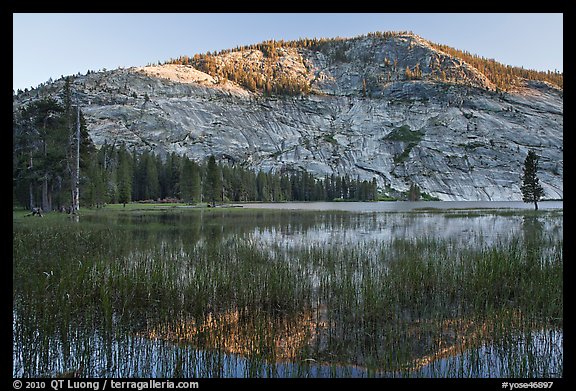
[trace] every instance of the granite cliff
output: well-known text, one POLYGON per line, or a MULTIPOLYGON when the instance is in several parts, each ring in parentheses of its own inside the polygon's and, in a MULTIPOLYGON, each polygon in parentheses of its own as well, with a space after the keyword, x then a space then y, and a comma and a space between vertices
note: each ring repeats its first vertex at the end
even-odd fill
MULTIPOLYGON (((508 91, 503 91, 481 71, 468 63, 439 49, 421 37, 407 33, 388 36, 373 35, 332 41, 320 48, 277 45, 273 56, 254 47, 211 55, 212 72, 203 72, 199 66, 173 63, 95 72, 72 77, 72 87, 86 118, 90 135, 96 145, 124 142, 127 146, 162 154, 176 152, 200 161, 212 154, 219 160, 263 170, 306 170, 320 177, 334 173, 367 179, 375 178, 384 191, 406 191, 413 182, 427 193, 443 200, 520 200, 520 172, 528 150, 533 148, 541 156, 539 177, 548 198, 563 198, 563 89, 546 81, 518 78, 508 91), (303 94, 269 94, 222 76, 222 69, 242 69, 267 76, 257 80, 263 84, 282 77, 307 88, 303 94)), ((14 97, 14 110, 34 99, 49 95, 61 99, 64 80, 60 79, 14 97)))

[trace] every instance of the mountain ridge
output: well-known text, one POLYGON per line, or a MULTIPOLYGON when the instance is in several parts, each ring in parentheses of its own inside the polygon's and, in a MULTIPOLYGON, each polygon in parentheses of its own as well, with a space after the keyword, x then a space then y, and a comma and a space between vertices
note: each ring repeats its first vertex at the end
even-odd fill
POLYGON ((184 56, 164 62, 164 64, 176 64, 174 63, 193 65, 198 68, 203 64, 201 60, 210 56, 214 57, 227 55, 231 53, 252 50, 259 50, 267 56, 274 52, 276 48, 293 48, 324 52, 330 52, 331 47, 336 51, 335 56, 338 60, 346 59, 341 46, 361 40, 370 40, 377 44, 385 44, 387 40, 395 39, 410 40, 428 48, 436 53, 440 52, 445 56, 462 61, 470 65, 485 76, 491 84, 491 89, 499 88, 505 90, 514 85, 515 78, 520 77, 527 79, 546 81, 561 89, 563 84, 563 74, 556 72, 543 72, 501 64, 493 59, 489 59, 427 40, 411 32, 405 31, 401 32, 376 32, 349 38, 334 38, 310 39, 306 38, 292 41, 275 40, 264 41, 258 44, 248 45, 232 49, 222 50, 217 53, 196 54, 192 57, 184 56))
MULTIPOLYGON (((364 179, 376 178, 381 189, 404 191, 414 182, 428 193, 444 200, 521 199, 518 180, 522 160, 528 149, 537 149, 542 157, 542 179, 548 198, 562 198, 563 147, 563 90, 549 82, 517 78, 507 93, 471 64, 434 47, 429 41, 412 34, 399 34, 381 37, 377 35, 323 42, 319 50, 301 49, 269 42, 266 50, 250 49, 193 57, 196 66, 170 63, 93 73, 73 77, 72 84, 86 116, 90 134, 96 145, 117 142, 163 154, 176 152, 200 161, 213 154, 219 159, 265 171, 306 170, 320 177, 333 173, 354 175, 364 179)), ((61 97, 63 79, 37 90, 35 95, 61 97)), ((33 93, 16 95, 14 109, 35 98, 33 93)))

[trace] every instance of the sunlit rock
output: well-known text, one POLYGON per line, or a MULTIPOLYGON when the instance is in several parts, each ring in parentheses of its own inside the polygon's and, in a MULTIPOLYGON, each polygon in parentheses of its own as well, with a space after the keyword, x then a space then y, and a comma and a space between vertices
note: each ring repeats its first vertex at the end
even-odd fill
MULTIPOLYGON (((514 91, 502 93, 478 70, 466 63, 433 48, 426 40, 412 34, 385 39, 374 37, 337 41, 344 56, 337 61, 324 53, 303 48, 279 48, 278 64, 283 73, 310 84, 311 93, 305 96, 266 96, 259 92, 252 92, 233 82, 219 79, 185 65, 162 65, 97 72, 74 77, 72 84, 87 121, 90 134, 96 145, 125 143, 127 147, 153 151, 162 155, 174 152, 200 161, 213 154, 220 160, 266 171, 307 170, 320 178, 332 174, 376 180, 382 190, 407 191, 413 182, 426 193, 444 200, 520 200, 520 174, 527 151, 534 148, 541 157, 539 177, 548 199, 563 198, 563 90, 544 82, 524 80, 514 91), (415 70, 417 65, 422 75, 416 80, 407 79, 405 69, 415 70)), ((256 67, 266 61, 259 50, 217 55, 218 64, 232 64, 243 61, 256 67)), ((57 80, 35 94, 60 96, 65 81, 57 80)), ((35 98, 31 94, 15 98, 14 108, 35 98)))

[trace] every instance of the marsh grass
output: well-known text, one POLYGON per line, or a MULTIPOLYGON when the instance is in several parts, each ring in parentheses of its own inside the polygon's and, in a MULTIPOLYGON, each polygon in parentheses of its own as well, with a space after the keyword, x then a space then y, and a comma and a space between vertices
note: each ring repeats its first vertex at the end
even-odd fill
POLYGON ((359 242, 345 246, 307 243, 289 247, 277 242, 264 247, 250 235, 267 224, 283 230, 288 223, 303 231, 320 224, 335 226, 360 222, 344 214, 246 213, 181 213, 117 214, 111 220, 87 219, 83 222, 22 220, 13 227, 13 359, 15 376, 48 376, 82 367, 86 376, 157 376, 161 377, 224 376, 345 376, 360 369, 363 376, 417 376, 436 377, 489 376, 522 377, 562 376, 562 360, 557 335, 563 327, 562 232, 544 232, 538 217, 525 217, 520 233, 493 243, 477 242, 465 247, 456 239, 424 237, 359 242), (487 360, 497 360, 499 371, 495 374, 488 370, 487 360))

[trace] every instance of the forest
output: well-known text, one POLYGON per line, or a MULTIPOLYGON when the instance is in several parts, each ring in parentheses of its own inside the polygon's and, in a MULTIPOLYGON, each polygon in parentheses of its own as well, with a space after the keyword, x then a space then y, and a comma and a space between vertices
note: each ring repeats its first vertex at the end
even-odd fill
POLYGON ((41 207, 43 211, 65 210, 71 207, 74 190, 78 182, 80 205, 96 207, 111 203, 127 203, 135 201, 153 201, 199 203, 211 203, 258 201, 265 202, 294 201, 321 201, 346 200, 369 201, 378 199, 376 181, 332 175, 319 179, 304 171, 265 172, 251 170, 239 164, 234 165, 218 161, 214 155, 203 161, 196 161, 172 152, 164 156, 148 151, 138 151, 121 143, 104 143, 98 150, 89 137, 83 114, 71 105, 69 81, 66 81, 62 105, 50 97, 30 103, 15 113, 13 120, 13 205, 28 208, 41 207), (79 150, 79 176, 77 181, 75 166, 79 150), (78 146, 77 133, 77 116, 80 122, 80 141, 78 146))

